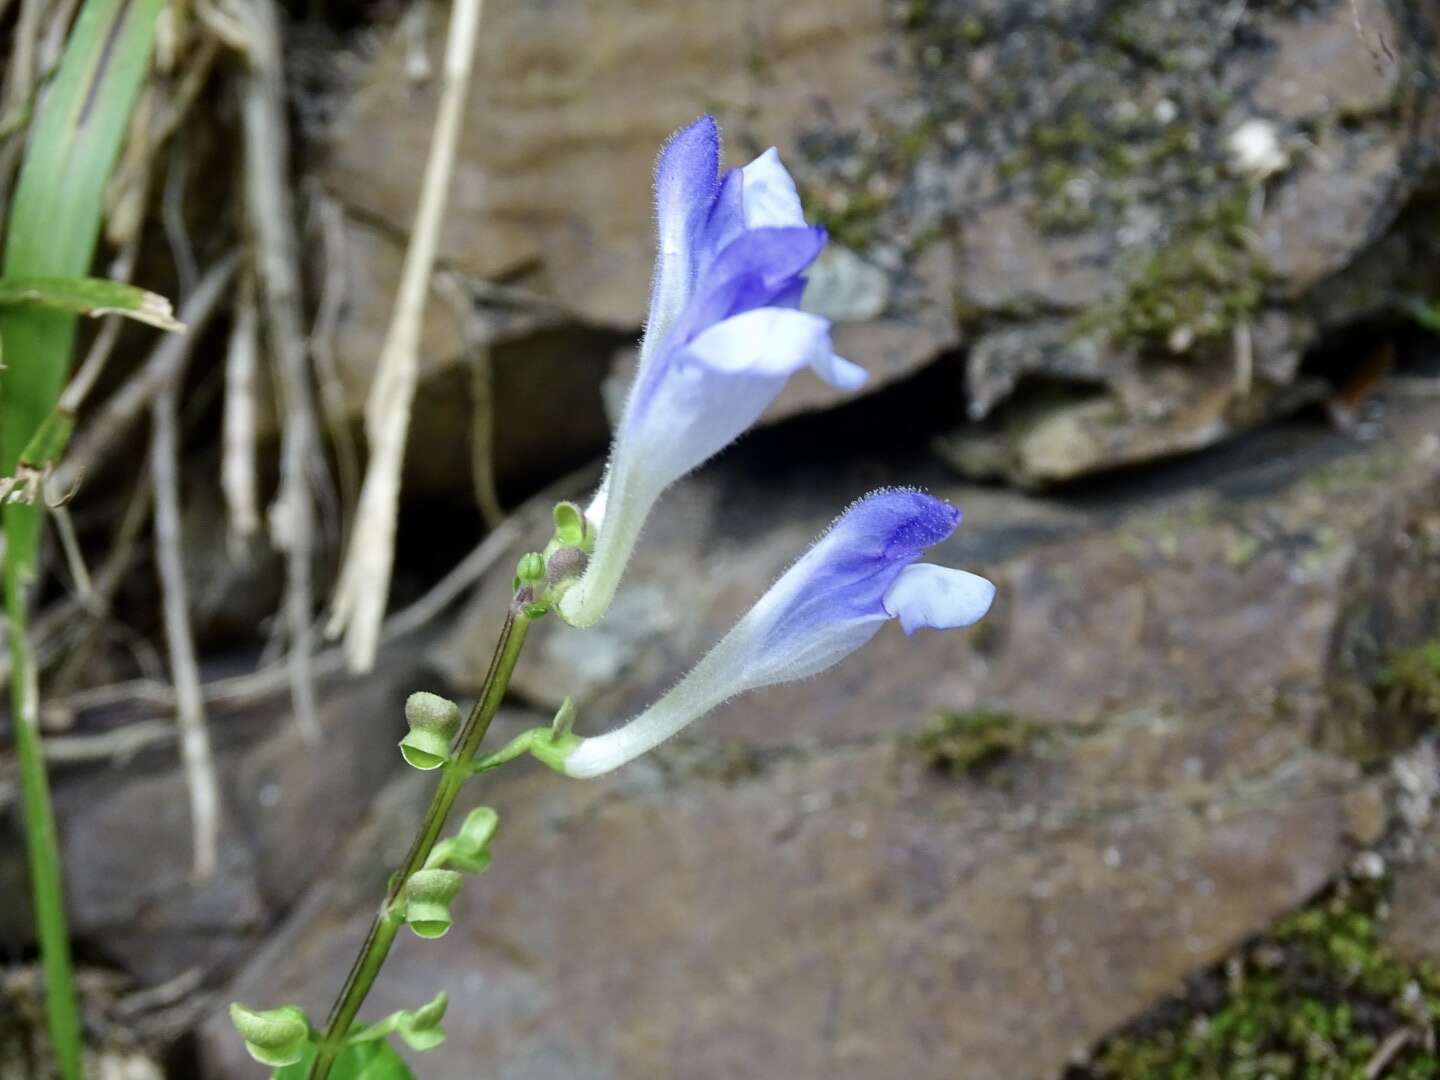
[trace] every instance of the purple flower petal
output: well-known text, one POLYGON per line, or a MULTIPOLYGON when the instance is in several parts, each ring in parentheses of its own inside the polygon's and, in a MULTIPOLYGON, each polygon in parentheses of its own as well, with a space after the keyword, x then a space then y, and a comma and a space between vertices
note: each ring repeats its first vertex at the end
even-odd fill
POLYGON ((886 612, 898 618, 907 636, 922 627, 949 629, 972 625, 988 612, 996 592, 995 585, 983 577, 960 570, 918 562, 904 568, 883 597, 886 612))
POLYGON ((941 627, 967 625, 983 615, 993 597, 993 585, 975 575, 914 562, 926 548, 948 537, 960 521, 960 512, 942 501, 913 490, 889 490, 872 493, 852 506, 766 593, 743 619, 673 688, 632 721, 599 737, 587 738, 555 765, 571 776, 599 776, 648 751, 730 697, 748 690, 811 676, 834 665, 871 639, 890 617, 899 617, 907 632, 923 625, 941 627))

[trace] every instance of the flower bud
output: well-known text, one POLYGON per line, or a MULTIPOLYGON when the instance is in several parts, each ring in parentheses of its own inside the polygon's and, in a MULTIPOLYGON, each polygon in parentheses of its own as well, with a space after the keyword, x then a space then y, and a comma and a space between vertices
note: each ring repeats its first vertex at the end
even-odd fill
POLYGON ((232 1022, 244 1041, 247 1050, 254 1059, 263 1065, 278 1068, 300 1061, 311 1038, 311 1028, 304 1011, 295 1006, 284 1006, 273 1010, 259 1011, 250 1009, 238 1003, 231 1003, 229 1012, 232 1022))
POLYGON ((438 842, 425 864, 424 870, 442 868, 448 866, 465 873, 482 873, 488 868, 491 858, 488 846, 498 826, 498 814, 491 807, 477 807, 468 814, 458 833, 454 837, 438 842))
POLYGON ((442 990, 433 1000, 410 1013, 402 1014, 396 1026, 396 1031, 410 1048, 422 1052, 440 1045, 446 1037, 441 1024, 448 1007, 448 997, 442 990))
POLYGON ((543 580, 546 575, 546 563, 544 557, 537 552, 531 552, 521 557, 518 563, 516 573, 517 586, 525 584, 534 584, 543 580))
POLYGON ((462 882, 462 873, 441 869, 423 869, 410 876, 404 889, 406 919, 415 935, 427 939, 441 938, 451 927, 453 920, 449 907, 459 892, 462 882))
POLYGON ((406 703, 405 714, 411 729, 400 742, 401 753, 411 766, 421 770, 432 770, 444 764, 449 757, 450 744, 460 726, 460 711, 456 703, 424 691, 411 694, 406 703))

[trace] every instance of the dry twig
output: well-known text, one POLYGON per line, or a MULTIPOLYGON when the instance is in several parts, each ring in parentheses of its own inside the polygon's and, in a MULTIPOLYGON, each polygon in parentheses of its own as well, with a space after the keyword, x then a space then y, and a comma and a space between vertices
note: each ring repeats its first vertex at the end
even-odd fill
POLYGON ((249 76, 244 87, 242 109, 246 148, 247 217, 256 242, 257 269, 270 353, 277 369, 282 415, 280 488, 269 515, 272 540, 287 556, 285 610, 290 646, 288 656, 293 709, 301 732, 307 739, 318 740, 312 669, 313 642, 312 557, 314 530, 314 487, 311 470, 323 469, 301 320, 301 292, 293 200, 288 180, 289 154, 278 13, 273 0, 250 0, 243 13, 249 36, 249 76))
POLYGON ((492 336, 489 326, 477 316, 471 294, 458 274, 451 272, 435 274, 436 287, 452 306, 460 324, 466 361, 470 368, 471 400, 471 471, 476 503, 487 526, 495 528, 505 516, 498 497, 494 459, 494 405, 492 356, 489 343, 492 336))
MULTIPOLYGON (((600 468, 593 463, 571 473, 532 496, 423 596, 385 621, 380 638, 385 645, 422 629, 464 594, 539 521, 548 516, 554 503, 594 487, 600 468)), ((174 707, 173 690, 159 681, 138 679, 78 692, 66 699, 65 705, 76 712, 121 704, 148 704, 159 710, 174 707)), ((202 687, 207 704, 233 706, 256 702, 285 688, 287 675, 283 665, 208 682, 202 687)), ((334 676, 344 670, 344 654, 341 648, 330 648, 315 656, 316 677, 334 676)))
MULTIPOLYGON (((236 268, 236 259, 232 256, 224 259, 205 274, 192 294, 181 306, 179 318, 188 328, 188 333, 165 335, 135 375, 111 396, 76 436, 64 458, 53 472, 53 489, 61 491, 70 491, 87 470, 111 452, 157 394, 174 380, 175 372, 182 368, 208 322, 217 310, 236 268)), ((72 401, 79 397, 68 388, 61 401, 72 401)))
POLYGON ((247 273, 242 279, 227 350, 222 429, 221 485, 227 509, 232 546, 249 539, 259 528, 256 470, 256 429, 258 362, 258 315, 253 278, 247 273))
POLYGON ((327 631, 330 636, 345 635, 344 648, 351 671, 368 671, 374 664, 392 573, 401 471, 417 375, 417 352, 421 324, 472 66, 482 0, 457 0, 452 10, 438 111, 411 242, 407 250, 395 306, 367 404, 366 427, 371 456, 327 631))
POLYGON ((350 424, 344 389, 335 352, 334 341, 348 290, 345 215, 340 202, 317 189, 312 196, 312 204, 319 228, 324 272, 316 315, 309 341, 327 429, 337 463, 341 525, 337 533, 340 545, 348 541, 349 519, 357 499, 360 480, 359 449, 350 424))
POLYGON ((179 368, 174 379, 156 395, 151 405, 152 427, 150 458, 154 497, 155 562, 162 593, 162 610, 176 700, 176 720, 179 731, 181 759, 184 767, 191 808, 194 874, 202 879, 213 873, 217 860, 219 829, 219 795, 205 717, 199 672, 190 628, 183 562, 179 504, 177 402, 179 368))

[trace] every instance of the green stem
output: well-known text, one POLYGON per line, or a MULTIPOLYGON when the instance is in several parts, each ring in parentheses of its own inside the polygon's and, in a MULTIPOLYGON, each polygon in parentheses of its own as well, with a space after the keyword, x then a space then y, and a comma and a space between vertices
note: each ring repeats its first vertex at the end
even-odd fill
POLYGON ((5 573, 5 593, 12 663, 10 680, 14 737, 21 782, 25 830, 36 927, 44 976, 49 1032, 59 1076, 66 1080, 80 1080, 83 1072, 80 1031, 63 894, 56 825, 52 809, 38 723, 37 675, 34 669, 26 635, 26 598, 18 567, 8 560, 5 573))
POLYGON ((444 767, 439 784, 402 867, 392 878, 389 889, 330 1015, 309 1075, 310 1080, 326 1080, 362 1005, 382 967, 404 918, 399 901, 407 880, 417 871, 422 869, 443 828, 464 783, 472 773, 472 761, 502 701, 528 631, 530 618, 513 610, 507 614, 480 696, 461 732, 454 755, 444 767))

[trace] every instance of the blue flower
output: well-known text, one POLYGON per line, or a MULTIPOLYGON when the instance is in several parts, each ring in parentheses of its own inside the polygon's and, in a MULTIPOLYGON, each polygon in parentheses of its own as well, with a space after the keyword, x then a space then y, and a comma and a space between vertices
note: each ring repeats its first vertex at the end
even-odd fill
POLYGON ((770 589, 741 621, 675 686, 644 712, 608 734, 582 740, 547 762, 574 777, 590 777, 606 773, 652 749, 719 704, 745 691, 807 677, 831 667, 869 640, 889 619, 897 618, 908 635, 923 627, 946 629, 971 625, 988 611, 996 590, 988 580, 964 571, 918 562, 925 549, 947 538, 958 525, 961 512, 944 502, 914 490, 892 489, 872 493, 853 505, 770 589))
POLYGON ((605 478, 586 516, 599 527, 595 549, 585 573, 560 599, 559 614, 570 624, 583 627, 598 622, 610 605, 648 512, 665 489, 730 443, 757 420, 791 375, 807 365, 830 384, 852 390, 865 382, 865 370, 833 354, 828 320, 798 310, 808 268, 826 243, 825 230, 805 225, 794 183, 773 148, 743 168, 719 174, 719 131, 708 115, 675 134, 661 153, 655 183, 658 226, 658 257, 647 324, 634 381, 617 431, 605 478))

